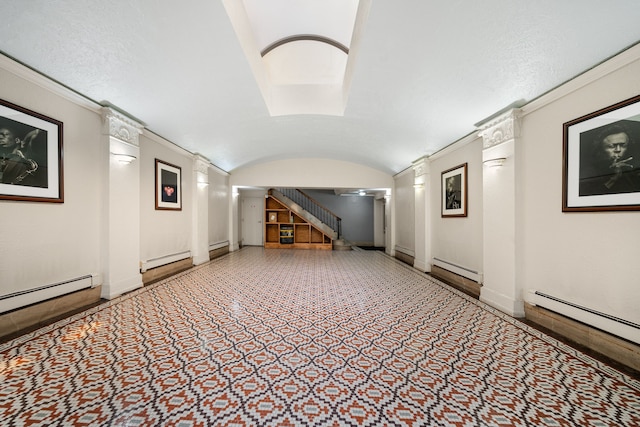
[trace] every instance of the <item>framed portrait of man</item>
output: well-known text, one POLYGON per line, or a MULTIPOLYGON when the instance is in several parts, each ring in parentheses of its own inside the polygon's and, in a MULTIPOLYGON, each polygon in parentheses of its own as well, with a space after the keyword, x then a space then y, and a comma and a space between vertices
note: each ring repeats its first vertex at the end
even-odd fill
POLYGON ((640 95, 571 121, 564 124, 563 153, 563 212, 620 210, 640 210, 640 95))
POLYGON ((63 193, 63 125, 60 121, 0 99, 0 199, 21 201, 62 203, 64 200, 63 193))
POLYGON ((460 165, 442 172, 441 177, 441 217, 467 217, 467 163, 460 165))

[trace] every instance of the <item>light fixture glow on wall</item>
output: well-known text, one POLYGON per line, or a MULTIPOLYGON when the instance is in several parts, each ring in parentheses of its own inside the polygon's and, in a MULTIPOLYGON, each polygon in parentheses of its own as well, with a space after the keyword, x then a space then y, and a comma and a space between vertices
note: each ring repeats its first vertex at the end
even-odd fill
POLYGON ((503 157, 499 158, 491 159, 483 161, 483 164, 488 167, 499 167, 503 166, 503 165, 506 160, 506 158, 503 157))
POLYGON ((424 184, 422 183, 417 183, 412 186, 416 189, 424 188, 424 184))
POLYGON ((111 153, 118 162, 124 164, 129 164, 135 160, 136 160, 136 156, 127 154, 111 153))

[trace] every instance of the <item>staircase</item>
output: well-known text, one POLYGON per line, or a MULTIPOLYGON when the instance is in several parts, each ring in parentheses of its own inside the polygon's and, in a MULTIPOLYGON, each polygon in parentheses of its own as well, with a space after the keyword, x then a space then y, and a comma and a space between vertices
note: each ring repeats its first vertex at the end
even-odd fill
POLYGON ((330 238, 332 242, 332 246, 334 250, 351 250, 351 245, 341 237, 341 218, 336 215, 299 189, 285 188, 269 189, 269 195, 277 200, 294 213, 330 238))

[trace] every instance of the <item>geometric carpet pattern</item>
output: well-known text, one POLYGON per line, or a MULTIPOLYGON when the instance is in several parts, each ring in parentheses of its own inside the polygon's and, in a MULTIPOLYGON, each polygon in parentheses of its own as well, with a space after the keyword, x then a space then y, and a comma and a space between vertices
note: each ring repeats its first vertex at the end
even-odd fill
POLYGON ((296 251, 248 247, 14 340, 0 346, 0 425, 17 426, 352 426, 640 426, 640 383, 633 379, 377 251, 296 251))

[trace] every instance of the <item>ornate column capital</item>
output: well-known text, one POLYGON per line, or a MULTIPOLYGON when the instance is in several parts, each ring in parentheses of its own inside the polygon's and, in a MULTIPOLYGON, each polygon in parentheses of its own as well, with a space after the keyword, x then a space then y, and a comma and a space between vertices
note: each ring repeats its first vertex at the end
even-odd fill
POLYGON ((421 158, 417 160, 415 160, 412 164, 412 168, 414 171, 414 178, 416 178, 429 173, 430 169, 429 166, 429 162, 426 156, 421 158))
POLYGON ((513 109, 488 121, 479 127, 479 134, 483 139, 483 150, 517 138, 519 137, 520 127, 520 109, 513 109))
POLYGON ((193 155, 194 165, 194 171, 197 172, 208 175, 208 169, 210 164, 209 160, 205 157, 197 153, 193 155))
POLYGON ((124 142, 132 145, 139 146, 139 136, 142 132, 144 126, 109 107, 102 107, 103 133, 124 142))

